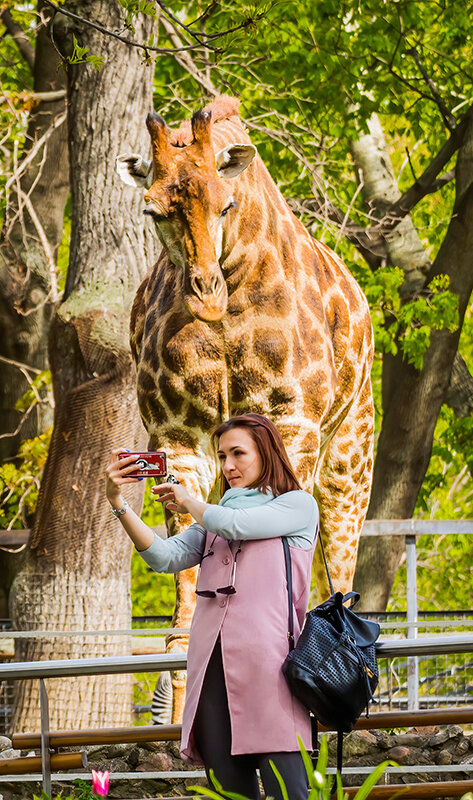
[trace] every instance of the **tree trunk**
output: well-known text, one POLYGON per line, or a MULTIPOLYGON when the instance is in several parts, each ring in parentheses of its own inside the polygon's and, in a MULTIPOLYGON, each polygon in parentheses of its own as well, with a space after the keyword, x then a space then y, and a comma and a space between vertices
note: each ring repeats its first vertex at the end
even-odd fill
MULTIPOLYGON (((13 588, 13 618, 16 628, 79 630, 130 629, 131 621, 129 586, 131 544, 110 512, 104 493, 104 472, 113 446, 144 448, 147 437, 137 410, 134 374, 128 340, 129 309, 138 284, 156 253, 155 237, 143 227, 142 195, 123 185, 115 173, 115 158, 122 150, 148 152, 149 142, 144 120, 152 105, 153 66, 144 64, 140 52, 82 27, 66 26, 61 33, 61 47, 71 46, 72 33, 95 54, 104 55, 106 63, 100 72, 83 63, 69 69, 69 130, 72 206, 71 254, 65 297, 53 321, 49 348, 56 404, 55 428, 42 485, 27 561, 13 588)), ((99 676, 77 680, 49 681, 51 726, 58 727, 122 726, 131 722, 131 676, 99 676)), ((26 639, 17 654, 24 659, 130 654, 130 640, 126 637, 79 637, 32 641, 26 639)), ((25 683, 15 703, 14 730, 35 729, 40 724, 36 688, 25 683)), ((67 7, 114 30, 122 26, 118 3, 96 1, 67 7)), ((139 16, 136 22, 136 39, 147 41, 153 25, 152 18, 139 16)), ((124 495, 139 513, 144 488, 125 487, 124 495)))
MULTIPOLYGON (((459 296, 459 327, 456 332, 440 331, 432 332, 431 344, 424 357, 423 370, 417 370, 399 356, 385 355, 383 362, 383 423, 378 443, 371 500, 368 515, 370 519, 395 518, 409 518, 413 514, 419 491, 429 463, 434 431, 441 405, 445 400, 467 304, 473 287, 473 116, 471 115, 456 166, 456 198, 451 221, 442 245, 425 279, 426 284, 439 274, 450 275, 450 290, 459 296)), ((362 541, 354 585, 362 595, 365 610, 383 610, 386 606, 398 565, 403 541, 394 546, 389 539, 370 537, 362 541), (373 584, 373 575, 382 577, 373 584)))
MULTIPOLYGON (((3 359, 25 364, 38 370, 48 369, 47 345, 50 322, 58 301, 56 256, 62 235, 64 209, 69 190, 69 172, 65 97, 52 101, 41 101, 35 106, 30 115, 23 157, 17 168, 22 173, 11 185, 0 247, 0 434, 13 434, 21 420, 21 414, 15 408, 15 404, 28 388, 28 382, 19 368, 3 359)), ((42 26, 37 36, 34 63, 34 92, 65 91, 66 75, 63 69, 58 69, 60 59, 50 40, 48 26, 42 26)), ((16 455, 20 440, 38 435, 52 424, 52 410, 46 402, 40 405, 26 419, 17 435, 0 437, 0 460, 16 455)), ((38 12, 48 15, 47 7, 39 3, 38 12)))

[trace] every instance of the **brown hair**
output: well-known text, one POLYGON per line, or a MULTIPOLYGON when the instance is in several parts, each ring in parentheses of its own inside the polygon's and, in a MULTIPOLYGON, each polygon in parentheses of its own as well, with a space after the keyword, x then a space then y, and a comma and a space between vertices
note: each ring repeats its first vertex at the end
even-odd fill
MULTIPOLYGON (((254 413, 245 413, 233 417, 219 425, 212 433, 212 440, 218 439, 226 432, 232 429, 241 427, 247 429, 252 438, 255 442, 262 460, 262 469, 260 477, 247 488, 256 488, 264 492, 268 486, 275 497, 289 491, 302 489, 290 463, 282 437, 274 424, 264 416, 254 413)), ((230 487, 222 472, 220 488, 221 488, 221 497, 230 487)))

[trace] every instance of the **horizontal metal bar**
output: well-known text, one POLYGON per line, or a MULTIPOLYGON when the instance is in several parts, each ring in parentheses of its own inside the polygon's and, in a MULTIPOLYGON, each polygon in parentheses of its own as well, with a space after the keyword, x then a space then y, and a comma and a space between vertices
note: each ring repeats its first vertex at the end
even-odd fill
MULTIPOLYGON (((207 777, 204 770, 177 771, 157 772, 110 772, 110 780, 152 780, 175 779, 193 779, 207 777)), ((416 765, 393 767, 388 767, 384 770, 386 774, 417 774, 466 773, 473 772, 473 763, 467 764, 435 765, 416 765)), ((93 780, 90 772, 76 773, 58 773, 50 775, 52 782, 71 782, 78 779, 89 781, 93 780)), ((0 782, 40 782, 40 776, 32 773, 23 775, 0 776, 0 782)), ((347 767, 343 766, 343 775, 356 775, 371 774, 374 768, 373 766, 347 767)), ((327 767, 327 774, 335 774, 337 768, 327 767)))
MULTIPOLYGON (((173 634, 189 635, 190 628, 152 628, 148 629, 126 629, 87 631, 36 630, 18 631, 8 630, 0 631, 0 639, 29 639, 61 637, 69 638, 74 637, 128 636, 137 637, 163 637, 173 634)), ((414 622, 408 622, 404 620, 393 622, 380 621, 380 625, 383 630, 398 629, 410 627, 427 628, 432 627, 445 628, 463 627, 468 628, 473 626, 473 618, 457 618, 453 619, 425 620, 419 619, 414 622)))
MULTIPOLYGON (((137 743, 178 740, 181 738, 181 724, 170 724, 166 725, 137 726, 117 728, 87 729, 75 731, 50 731, 50 746, 54 748, 60 747, 83 746, 89 746, 97 744, 137 743)), ((36 749, 40 742, 40 733, 27 733, 13 733, 12 738, 12 747, 19 750, 36 749)), ((473 722, 473 708, 471 719, 473 722)))
POLYGON ((30 530, 21 530, 13 529, 6 531, 0 531, 0 546, 9 547, 17 547, 27 543, 29 538, 30 530))
POLYGON ((387 630, 404 629, 409 627, 426 628, 449 628, 464 627, 466 628, 473 627, 473 618, 455 618, 443 620, 427 620, 420 618, 416 621, 407 622, 406 620, 397 622, 378 621, 382 630, 387 630))
POLYGON ((15 639, 43 638, 62 637, 85 637, 89 636, 94 637, 101 636, 136 636, 140 637, 147 636, 166 636, 172 634, 190 634, 190 628, 163 628, 153 629, 128 629, 75 631, 45 630, 32 630, 20 631, 12 630, 0 631, 0 638, 15 639))
MULTIPOLYGON (((50 745, 55 748, 62 747, 100 745, 122 743, 139 743, 154 741, 179 740, 181 736, 181 727, 178 723, 169 725, 141 726, 101 729, 85 729, 77 731, 50 731, 50 745)), ((362 716, 355 722, 355 729, 359 730, 423 726, 435 724, 467 724, 473 722, 473 706, 463 708, 449 708, 429 710, 388 712, 374 711, 370 717, 362 716)), ((35 749, 40 745, 40 732, 12 734, 12 746, 18 750, 35 749)), ((327 730, 321 723, 320 731, 327 730)))
MULTIPOLYGON (((28 679, 44 677, 63 677, 98 674, 113 674, 178 670, 186 669, 187 658, 185 653, 170 653, 170 654, 95 658, 75 659, 66 659, 51 661, 40 661, 13 663, 0 665, 0 680, 11 679, 28 679)), ((416 639, 388 640, 378 642, 376 646, 378 658, 392 658, 400 656, 432 655, 473 652, 473 633, 452 635, 444 637, 423 637, 416 639)))
MULTIPOLYGON (((124 780, 161 779, 168 776, 174 778, 187 779, 205 778, 206 774, 204 770, 190 770, 188 771, 176 771, 171 773, 149 772, 119 772, 110 774, 111 780, 124 780)), ((92 777, 90 772, 64 773, 55 773, 51 774, 51 779, 52 783, 62 782, 71 782, 78 779, 86 781, 92 781, 92 777)), ((0 776, 0 783, 27 782, 41 782, 41 776, 34 774, 26 774, 24 775, 0 776)), ((192 796, 190 795, 186 800, 192 800, 192 796)))
MULTIPOLYGON (((406 765, 395 767, 390 766, 385 769, 386 774, 398 774, 402 773, 407 774, 424 773, 436 773, 461 772, 473 772, 473 763, 465 764, 437 765, 416 765, 410 766, 406 765)), ((343 766, 343 774, 372 774, 374 766, 347 767, 343 766)), ((328 768, 326 772, 335 773, 336 768, 328 768)))
POLYGON ((473 535, 473 520, 435 520, 413 519, 391 519, 389 520, 366 520, 362 528, 361 535, 366 536, 400 536, 413 535, 417 536, 426 535, 459 535, 457 534, 473 535))
MULTIPOLYGON (((25 772, 30 773, 36 769, 41 776, 42 768, 42 756, 27 756, 22 757, 0 760, 0 775, 10 774, 21 774, 25 772)), ((50 759, 51 767, 57 769, 75 769, 87 766, 85 753, 69 753, 51 754, 50 759)))
MULTIPOLYGON (((417 800, 439 798, 461 797, 473 791, 473 780, 466 780, 464 781, 435 781, 410 784, 403 784, 375 785, 370 791, 369 796, 371 800, 390 800, 390 798, 402 795, 403 800, 417 800)), ((348 800, 352 800, 360 789, 359 785, 358 787, 344 787, 344 793, 348 798, 348 800)))
POLYGON ((456 634, 443 637, 422 637, 415 639, 387 640, 379 641, 376 646, 377 658, 394 658, 402 655, 411 656, 434 655, 473 652, 473 634, 468 633, 466 634, 456 634))
POLYGON ((128 656, 40 661, 0 664, 0 680, 9 679, 27 679, 45 677, 66 677, 86 675, 115 674, 175 670, 181 670, 186 668, 187 657, 185 653, 172 653, 159 655, 128 656))

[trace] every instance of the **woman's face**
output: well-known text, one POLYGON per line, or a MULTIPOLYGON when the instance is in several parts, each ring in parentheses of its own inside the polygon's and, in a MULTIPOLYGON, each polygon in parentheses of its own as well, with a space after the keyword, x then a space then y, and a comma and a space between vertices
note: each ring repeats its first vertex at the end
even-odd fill
POLYGON ((223 474, 231 488, 239 487, 244 488, 255 482, 259 477, 262 471, 262 459, 256 444, 248 430, 242 427, 229 430, 220 436, 218 448, 218 456, 223 474))

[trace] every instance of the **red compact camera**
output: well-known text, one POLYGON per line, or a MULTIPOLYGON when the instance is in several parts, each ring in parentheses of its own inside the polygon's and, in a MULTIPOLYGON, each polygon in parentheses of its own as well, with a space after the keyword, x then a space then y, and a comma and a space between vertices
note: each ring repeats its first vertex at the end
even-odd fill
POLYGON ((161 477, 165 476, 167 472, 166 453, 162 451, 154 452, 142 452, 120 453, 118 457, 121 459, 131 456, 137 457, 136 465, 137 467, 136 471, 129 473, 130 477, 161 477))

